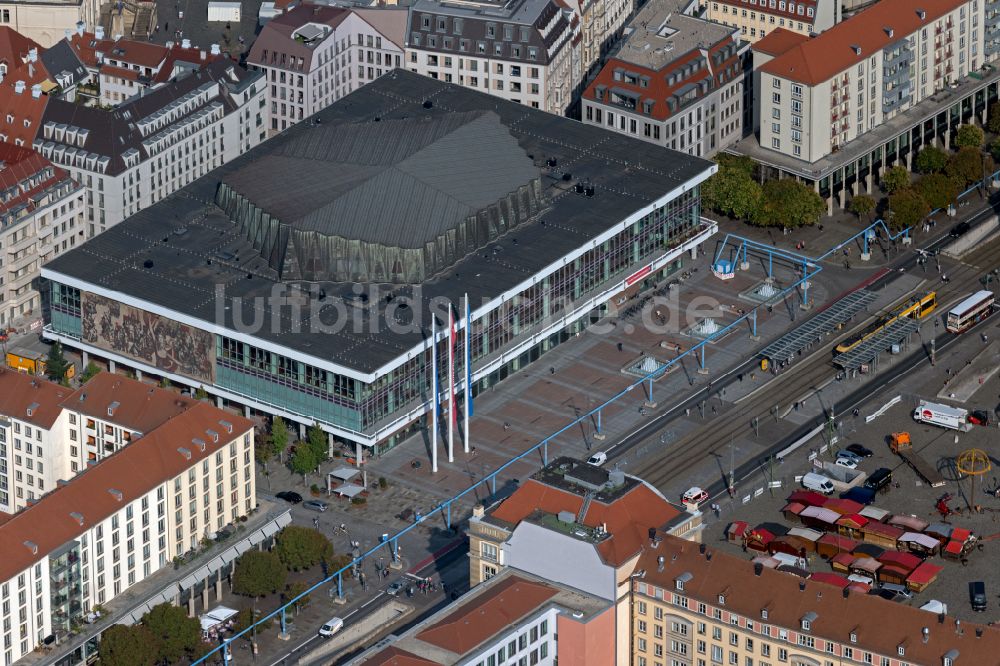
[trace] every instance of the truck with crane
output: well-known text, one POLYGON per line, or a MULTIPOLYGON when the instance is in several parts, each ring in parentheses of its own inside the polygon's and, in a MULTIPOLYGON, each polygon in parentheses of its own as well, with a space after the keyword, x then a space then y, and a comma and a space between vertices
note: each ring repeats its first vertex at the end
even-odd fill
POLYGON ((936 468, 923 459, 913 448, 909 432, 897 432, 890 435, 889 444, 893 452, 900 456, 920 477, 932 487, 936 488, 945 485, 946 481, 936 468))

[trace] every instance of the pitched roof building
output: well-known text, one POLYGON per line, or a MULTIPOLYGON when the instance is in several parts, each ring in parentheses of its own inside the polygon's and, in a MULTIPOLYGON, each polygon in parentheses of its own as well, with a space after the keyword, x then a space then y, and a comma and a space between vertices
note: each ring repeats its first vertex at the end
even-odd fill
POLYGON ((706 8, 706 19, 736 28, 741 39, 754 43, 777 29, 784 29, 804 36, 820 33, 830 28, 841 20, 842 8, 839 0, 707 0, 703 4, 706 8))

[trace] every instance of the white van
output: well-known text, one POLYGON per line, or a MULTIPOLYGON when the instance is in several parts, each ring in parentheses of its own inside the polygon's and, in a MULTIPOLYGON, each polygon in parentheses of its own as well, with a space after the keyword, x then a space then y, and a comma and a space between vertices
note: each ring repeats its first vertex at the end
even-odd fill
POLYGON ((823 475, 815 473, 806 473, 802 479, 802 486, 807 489, 823 493, 829 495, 833 493, 835 489, 830 479, 823 475))
POLYGON ((338 632, 344 625, 344 620, 338 617, 334 617, 323 625, 318 632, 319 636, 327 638, 338 632))

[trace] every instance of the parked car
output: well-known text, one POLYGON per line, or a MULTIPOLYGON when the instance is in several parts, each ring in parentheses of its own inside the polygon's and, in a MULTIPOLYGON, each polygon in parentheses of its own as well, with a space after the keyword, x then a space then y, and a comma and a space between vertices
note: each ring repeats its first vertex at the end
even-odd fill
POLYGON ((327 638, 338 632, 344 625, 344 619, 337 617, 333 617, 319 629, 318 634, 322 637, 327 638))
POLYGON ((987 600, 985 588, 985 583, 982 581, 969 582, 969 593, 971 606, 973 611, 980 612, 986 611, 987 606, 987 600))
POLYGON ((840 498, 854 501, 866 505, 873 503, 876 495, 875 491, 871 489, 862 487, 854 487, 840 494, 840 498))
POLYGON ((308 500, 303 503, 303 507, 307 509, 319 512, 325 512, 328 507, 328 503, 318 500, 308 500))
POLYGON ((862 458, 854 453, 848 450, 844 449, 837 452, 835 457, 841 458, 845 458, 853 460, 857 463, 861 462, 862 458))
POLYGON ((873 452, 869 449, 859 443, 854 443, 845 448, 846 450, 854 454, 860 458, 867 458, 872 456, 873 452))
POLYGON ((892 592, 900 598, 907 600, 911 599, 913 596, 913 592, 904 585, 893 583, 883 583, 881 586, 882 590, 886 590, 892 592))
POLYGON ((875 470, 865 481, 864 487, 877 491, 887 489, 892 481, 892 470, 883 467, 875 470))
POLYGON ((283 491, 276 494, 276 498, 283 500, 292 504, 297 504, 303 501, 302 497, 299 493, 292 491, 283 491))
POLYGON ((835 461, 835 465, 843 467, 853 470, 857 468, 857 459, 850 457, 838 456, 835 461))
POLYGON ((597 452, 587 459, 587 463, 594 466, 600 466, 604 464, 607 460, 607 454, 604 452, 597 452))
POLYGON ((950 232, 949 235, 954 238, 957 238, 969 232, 972 228, 969 222, 961 222, 953 227, 950 232))
POLYGON ((405 584, 402 579, 399 579, 389 585, 386 590, 386 593, 391 596, 396 596, 399 592, 403 590, 405 584))
POLYGON ((708 499, 708 492, 698 487, 692 487, 683 494, 681 499, 683 503, 697 505, 708 499))
POLYGON ((804 488, 828 495, 832 494, 835 488, 829 478, 820 474, 809 472, 802 477, 802 484, 804 488))

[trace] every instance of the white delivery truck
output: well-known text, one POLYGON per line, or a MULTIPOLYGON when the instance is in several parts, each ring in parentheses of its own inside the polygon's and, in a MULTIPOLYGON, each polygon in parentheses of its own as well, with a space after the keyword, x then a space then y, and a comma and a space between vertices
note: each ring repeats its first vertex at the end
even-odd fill
POLYGON ((970 430, 972 426, 968 421, 968 410, 938 403, 921 400, 912 415, 915 421, 937 425, 942 427, 964 431, 970 430))

